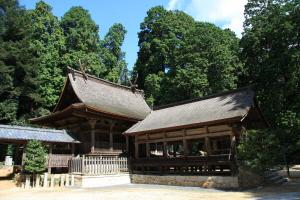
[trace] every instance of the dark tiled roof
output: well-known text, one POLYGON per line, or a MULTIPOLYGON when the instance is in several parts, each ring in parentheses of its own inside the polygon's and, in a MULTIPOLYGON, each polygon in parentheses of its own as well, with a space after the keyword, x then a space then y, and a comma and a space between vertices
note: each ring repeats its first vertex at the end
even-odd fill
POLYGON ((73 138, 64 130, 45 129, 28 127, 17 126, 5 125, 0 125, 0 140, 19 140, 23 141, 30 140, 36 140, 48 142, 61 143, 78 143, 78 141, 77 141, 73 138))
POLYGON ((78 71, 74 70, 73 73, 71 71, 68 75, 71 85, 76 95, 82 103, 108 113, 110 113, 126 117, 140 120, 145 118, 149 114, 151 110, 147 104, 144 99, 143 92, 139 90, 133 92, 130 87, 125 86, 117 84, 101 79, 95 77, 90 75, 86 75, 87 79, 85 79, 82 73, 78 71))
POLYGON ((250 107, 254 105, 254 92, 248 88, 224 93, 217 95, 202 98, 184 102, 183 104, 178 103, 177 105, 156 110, 152 111, 145 119, 139 122, 125 132, 127 134, 157 130, 196 124, 206 123, 219 120, 236 118, 240 117, 241 120, 249 111, 250 107))

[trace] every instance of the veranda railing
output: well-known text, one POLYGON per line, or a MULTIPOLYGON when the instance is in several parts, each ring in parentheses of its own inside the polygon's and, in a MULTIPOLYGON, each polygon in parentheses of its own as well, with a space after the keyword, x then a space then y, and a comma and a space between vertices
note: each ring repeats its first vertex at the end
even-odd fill
POLYGON ((71 158, 69 161, 69 172, 72 173, 77 173, 89 175, 93 175, 112 174, 116 174, 121 173, 128 172, 128 163, 127 158, 123 157, 111 156, 86 156, 82 155, 84 156, 71 158))

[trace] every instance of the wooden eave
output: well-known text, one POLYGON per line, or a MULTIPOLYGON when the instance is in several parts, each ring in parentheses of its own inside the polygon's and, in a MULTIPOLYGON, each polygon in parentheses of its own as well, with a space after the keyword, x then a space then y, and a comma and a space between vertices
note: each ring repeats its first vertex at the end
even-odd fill
POLYGON ((197 123, 184 125, 178 126, 169 127, 165 128, 149 130, 144 131, 127 133, 122 133, 125 135, 131 136, 143 134, 148 133, 152 133, 165 132, 177 130, 184 129, 194 128, 202 126, 216 125, 225 124, 227 123, 228 124, 239 122, 241 122, 242 118, 243 117, 239 116, 237 117, 229 118, 217 120, 204 122, 197 123))
POLYGON ((139 121, 139 119, 131 118, 125 117, 127 116, 118 115, 111 113, 106 112, 83 103, 75 103, 60 111, 55 112, 46 116, 30 119, 29 121, 34 124, 44 125, 53 123, 53 122, 73 116, 79 117, 82 118, 89 118, 94 119, 106 117, 110 118, 115 119, 123 120, 133 122, 133 123, 139 121))

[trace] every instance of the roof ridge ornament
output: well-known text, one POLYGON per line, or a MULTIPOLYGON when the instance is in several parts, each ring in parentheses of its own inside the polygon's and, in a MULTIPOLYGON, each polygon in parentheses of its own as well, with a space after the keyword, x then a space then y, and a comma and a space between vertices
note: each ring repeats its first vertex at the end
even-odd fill
POLYGON ((84 79, 87 80, 88 80, 88 77, 85 71, 86 71, 86 66, 84 65, 82 65, 80 58, 79 60, 79 64, 80 70, 82 74, 84 79))
POLYGON ((136 92, 138 88, 138 84, 136 84, 138 78, 138 74, 137 72, 135 79, 133 83, 131 81, 127 74, 126 75, 127 78, 130 84, 130 87, 133 93, 135 93, 136 92))
POLYGON ((72 74, 73 80, 74 82, 76 78, 75 75, 75 70, 72 68, 68 66, 67 65, 68 72, 72 74))

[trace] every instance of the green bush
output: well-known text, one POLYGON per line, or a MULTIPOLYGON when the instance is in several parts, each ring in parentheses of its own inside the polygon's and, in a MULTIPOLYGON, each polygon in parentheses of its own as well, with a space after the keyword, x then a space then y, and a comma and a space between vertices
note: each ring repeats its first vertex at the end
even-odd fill
POLYGON ((46 167, 46 151, 44 147, 40 141, 34 140, 32 140, 27 143, 27 144, 25 152, 26 153, 26 157, 24 167, 25 171, 28 172, 35 174, 36 173, 40 173, 44 171, 46 167))
POLYGON ((273 132, 269 130, 248 130, 247 133, 243 136, 237 149, 238 151, 238 161, 240 165, 245 167, 250 168, 256 171, 264 171, 268 169, 272 168, 278 164, 278 161, 282 159, 282 154, 279 140, 273 132))

